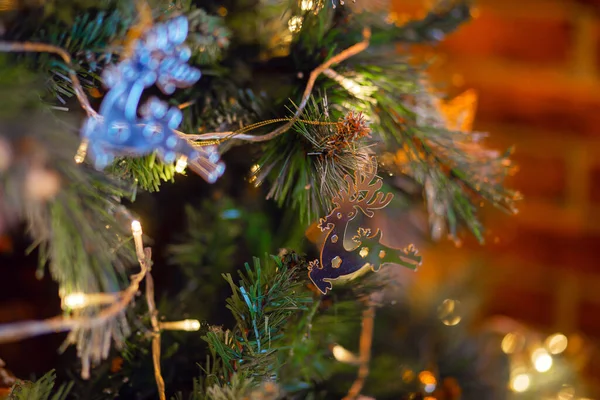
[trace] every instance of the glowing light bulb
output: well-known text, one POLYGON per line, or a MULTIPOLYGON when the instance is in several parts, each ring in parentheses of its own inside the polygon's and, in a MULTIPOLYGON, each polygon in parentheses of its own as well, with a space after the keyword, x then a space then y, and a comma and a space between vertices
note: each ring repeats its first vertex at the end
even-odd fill
POLYGON ((78 148, 75 156, 74 159, 77 164, 82 164, 85 159, 87 153, 88 145, 88 141, 86 140, 82 140, 79 147, 78 148))
POLYGON ((511 354, 516 352, 520 350, 524 344, 524 338, 517 333, 509 333, 502 339, 501 347, 502 351, 506 354, 511 354))
POLYGON ((188 331, 199 331, 201 326, 200 321, 196 320, 188 319, 183 321, 183 330, 188 331))
POLYGON ((178 173, 183 173, 185 170, 187 166, 187 157, 185 156, 183 156, 179 158, 176 163, 175 170, 178 173))
POLYGON ((67 295, 63 298, 63 308, 74 309, 84 308, 87 304, 86 294, 79 292, 75 292, 67 295))
POLYGON ((424 391, 428 393, 431 393, 436 389, 437 381, 434 375, 429 371, 424 371, 419 374, 419 379, 423 386, 424 387, 424 391))
POLYGON ((134 235, 139 234, 141 235, 142 233, 142 229, 141 224, 138 220, 134 220, 131 224, 131 228, 134 235))
POLYGON ((141 223, 135 219, 131 224, 131 227, 134 239, 135 249, 139 260, 145 260, 145 255, 143 247, 142 230, 141 223))
POLYGON ((511 380, 510 385, 512 390, 520 393, 524 392, 529 388, 530 384, 530 378, 528 374, 522 373, 521 374, 515 375, 511 380))
POLYGON ((548 337, 546 340, 546 346, 551 354, 559 354, 565 351, 568 345, 568 340, 566 336, 562 334, 558 333, 548 337))
POLYGON ((575 396, 575 390, 572 386, 568 385, 563 385, 563 386, 557 395, 557 400, 573 400, 575 396))
POLYGON ((352 353, 341 346, 339 345, 335 345, 332 350, 333 355, 336 360, 343 363, 352 364, 357 364, 359 361, 358 357, 352 353))
POLYGON ((301 17, 299 16, 293 16, 288 22, 288 27, 290 32, 295 33, 299 32, 301 30, 303 21, 301 17))
POLYGON ((532 357, 532 361, 536 370, 539 372, 546 372, 551 369, 553 362, 552 358, 545 349, 538 349, 533 352, 532 357))
POLYGON ((449 326, 454 326, 460 323, 461 319, 462 319, 459 313, 460 302, 455 300, 449 299, 445 299, 442 303, 438 308, 438 316, 444 325, 449 326))
POLYGON ((200 330, 201 326, 200 321, 193 319, 185 319, 187 320, 178 321, 160 322, 160 328, 164 330, 176 330, 187 331, 191 332, 200 330))
POLYGON ((312 10, 314 6, 314 4, 313 0, 301 0, 300 6, 301 10, 306 11, 312 10))

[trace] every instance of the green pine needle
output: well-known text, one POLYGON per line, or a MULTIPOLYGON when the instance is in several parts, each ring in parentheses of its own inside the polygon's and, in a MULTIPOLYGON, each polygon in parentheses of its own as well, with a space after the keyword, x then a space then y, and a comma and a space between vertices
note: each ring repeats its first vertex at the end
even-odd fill
POLYGON ((162 182, 174 182, 176 173, 175 168, 175 163, 166 164, 157 158, 156 153, 152 153, 138 158, 124 158, 116 161, 110 168, 110 173, 118 178, 129 181, 133 181, 135 185, 146 191, 153 192, 159 191, 162 182))
POLYGON ((8 400, 66 400, 69 393, 73 385, 73 383, 62 385, 52 394, 55 384, 56 375, 53 369, 35 382, 19 381, 12 387, 8 400))
MULTIPOLYGON (((332 198, 343 188, 345 175, 350 175, 357 169, 363 168, 369 161, 369 150, 364 139, 353 141, 345 148, 338 151, 331 150, 330 143, 337 135, 336 125, 315 125, 299 121, 294 126, 292 130, 269 142, 265 146, 264 154, 258 162, 258 168, 253 171, 257 185, 267 182, 271 185, 267 197, 272 198, 281 206, 286 205, 298 211, 302 222, 309 222, 329 212, 332 205, 332 198)), ((301 119, 311 121, 328 123, 344 116, 334 108, 328 109, 323 100, 318 102, 313 97, 301 119)))

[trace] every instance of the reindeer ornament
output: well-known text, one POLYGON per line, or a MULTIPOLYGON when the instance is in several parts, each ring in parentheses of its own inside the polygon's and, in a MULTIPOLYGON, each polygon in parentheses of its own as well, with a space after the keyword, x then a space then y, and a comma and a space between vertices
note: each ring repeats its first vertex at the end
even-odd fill
POLYGON ((373 158, 372 167, 365 171, 356 171, 354 181, 350 175, 344 176, 348 186, 348 190, 341 190, 339 194, 332 199, 336 206, 330 214, 320 220, 319 227, 321 231, 327 233, 321 252, 320 260, 311 261, 308 266, 310 279, 324 295, 332 288, 332 281, 354 274, 364 268, 369 267, 375 272, 379 270, 383 264, 391 263, 399 264, 414 270, 421 262, 421 258, 412 244, 402 250, 388 247, 380 243, 382 232, 378 229, 373 235, 370 228, 359 227, 352 238, 352 248, 346 248, 344 242, 350 222, 356 218, 359 212, 370 218, 374 216, 374 211, 384 208, 392 201, 393 194, 379 192, 383 184, 381 178, 376 177, 376 168, 377 162, 373 158))
POLYGON ((187 63, 191 56, 191 50, 184 45, 188 32, 188 21, 185 16, 180 16, 161 24, 157 24, 146 32, 141 39, 137 41, 132 55, 109 67, 103 73, 104 82, 109 89, 102 102, 99 115, 93 115, 88 117, 80 132, 86 147, 89 142, 89 152, 97 169, 102 170, 113 162, 116 157, 128 155, 139 156, 155 152, 166 163, 172 163, 178 159, 186 160, 190 168, 210 183, 214 183, 224 172, 225 167, 215 146, 193 146, 175 131, 182 121, 183 117, 178 107, 172 106, 156 97, 151 97, 140 106, 143 92, 155 85, 164 95, 172 95, 177 88, 190 87, 200 79, 201 72, 187 63))

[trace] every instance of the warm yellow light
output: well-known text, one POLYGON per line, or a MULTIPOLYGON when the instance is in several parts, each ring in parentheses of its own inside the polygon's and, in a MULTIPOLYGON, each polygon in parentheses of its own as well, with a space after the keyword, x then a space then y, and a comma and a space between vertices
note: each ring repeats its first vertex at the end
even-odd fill
POLYGON ((552 366, 553 362, 552 358, 545 349, 536 349, 532 354, 532 361, 536 370, 539 372, 547 372, 552 366))
POLYGON ((134 235, 141 235, 142 233, 142 229, 141 224, 138 220, 134 220, 131 224, 131 228, 134 235))
MULTIPOLYGON (((257 181, 257 176, 256 174, 258 173, 260 169, 260 165, 256 164, 253 164, 250 169, 251 175, 248 182, 253 183, 257 181)), ((255 185, 258 186, 258 184, 255 185)))
POLYGON ((181 156, 177 161, 176 163, 175 170, 178 173, 183 173, 185 170, 187 166, 187 157, 185 156, 181 156))
POLYGON ((135 249, 139 260, 145 260, 145 255, 143 247, 142 228, 140 222, 134 219, 131 224, 132 231, 134 240, 135 249))
POLYGON ((65 296, 63 299, 63 308, 76 309, 82 308, 86 306, 87 302, 86 295, 80 292, 75 292, 65 296))
POLYGON ((173 330, 192 331, 196 331, 200 330, 201 326, 200 321, 193 319, 187 319, 182 321, 162 322, 160 325, 161 329, 166 330, 173 330))
POLYGON ((558 333, 548 337, 546 340, 546 346, 551 354, 559 354, 565 351, 568 345, 568 340, 566 336, 562 334, 558 333))
POLYGON ((369 97, 376 89, 372 86, 364 86, 360 84, 356 81, 339 74, 331 69, 325 69, 322 73, 339 84, 350 93, 357 98, 369 101, 373 100, 369 97))
POLYGON ((409 383, 413 381, 415 377, 415 373, 412 370, 408 369, 404 371, 402 375, 402 378, 405 383, 409 383))
POLYGON ((332 350, 334 358, 338 361, 344 363, 351 364, 355 364, 359 362, 359 360, 357 356, 352 353, 341 346, 339 345, 335 345, 332 350))
POLYGON ((301 10, 306 11, 312 10, 314 6, 314 4, 313 0, 301 0, 300 6, 301 8, 301 10))
POLYGON ((288 27, 290 32, 295 33, 299 32, 301 30, 303 21, 301 17, 299 16, 293 16, 288 22, 288 27))
POLYGON ((454 326, 460 323, 462 318, 459 314, 459 308, 460 302, 452 299, 445 299, 442 303, 438 308, 438 316, 444 325, 449 326, 454 326))
POLYGON ((419 379, 424 387, 425 392, 430 393, 434 391, 436 387, 437 381, 434 375, 429 371, 424 371, 419 374, 419 379))
POLYGON ((522 336, 516 333, 509 333, 505 335, 502 341, 501 346, 502 351, 506 354, 511 354, 519 351, 523 344, 523 340, 522 336))
POLYGON ((85 159, 87 152, 88 146, 88 142, 87 140, 83 140, 82 142, 81 140, 80 146, 79 146, 75 156, 74 159, 77 164, 82 164, 85 159))
POLYGON ((515 375, 511 380, 510 385, 512 390, 519 393, 524 392, 529 388, 530 384, 530 378, 528 374, 522 373, 521 374, 515 375))
POLYGON ((567 385, 563 385, 562 389, 561 389, 557 395, 557 400, 573 400, 575 396, 575 389, 571 386, 567 385))

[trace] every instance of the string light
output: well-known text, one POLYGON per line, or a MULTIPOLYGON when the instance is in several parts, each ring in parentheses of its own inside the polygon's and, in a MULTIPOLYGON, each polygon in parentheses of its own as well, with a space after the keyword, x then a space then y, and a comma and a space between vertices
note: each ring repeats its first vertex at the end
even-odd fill
POLYGON ((559 354, 565 351, 568 345, 568 340, 566 336, 557 332, 556 334, 549 336, 546 340, 546 346, 551 354, 559 354))
POLYGON ((573 400, 575 396, 575 390, 572 386, 568 385, 563 385, 563 386, 557 395, 557 400, 573 400))
POLYGON ((161 322, 160 328, 164 330, 172 330, 191 331, 199 331, 201 327, 200 321, 193 319, 188 319, 180 321, 165 322, 161 322))
POLYGON ((335 345, 332 350, 333 355, 336 360, 343 363, 350 364, 358 364, 360 361, 358 357, 354 354, 339 345, 335 345))
POLYGON ((68 309, 72 310, 81 309, 90 306, 95 305, 110 304, 114 302, 118 298, 119 294, 117 293, 100 293, 86 294, 82 292, 74 292, 67 295, 62 298, 62 309, 68 309))
POLYGON ((251 174, 249 181, 251 183, 255 183, 255 186, 257 187, 260 185, 258 184, 260 183, 256 182, 258 178, 257 175, 260 169, 260 166, 257 164, 253 164, 250 170, 251 174))
POLYGON ((511 354, 516 352, 520 350, 524 344, 524 338, 520 334, 516 333, 509 333, 505 335, 502 341, 501 346, 502 351, 506 354, 511 354))
POLYGON ((432 393, 436 388, 437 381, 434 375, 429 371, 424 371, 419 374, 419 378, 420 382, 424 385, 424 391, 428 393, 432 393))
POLYGON ((454 326, 460 323, 462 318, 459 314, 459 310, 460 302, 455 300, 450 299, 446 299, 441 304, 438 309, 438 316, 444 325, 449 326, 454 326))
POLYGON ((538 372, 547 372, 552 366, 553 362, 552 358, 545 349, 540 348, 534 351, 531 358, 535 368, 538 372))
POLYGON ((142 235, 143 233, 140 221, 134 220, 131 224, 132 233, 133 233, 135 247, 138 259, 142 260, 146 258, 143 250, 143 244, 142 235))
POLYGON ((516 375, 511 379, 510 386, 513 391, 520 393, 524 392, 529 388, 530 384, 530 378, 528 374, 522 373, 517 375, 516 375))
POLYGON ((295 33, 299 32, 301 30, 303 21, 301 17, 299 16, 293 16, 288 22, 288 27, 290 32, 295 33))
POLYGON ((178 173, 183 173, 185 170, 187 166, 187 156, 181 156, 177 161, 176 163, 175 170, 178 173))
POLYGON ((77 164, 82 164, 85 159, 87 153, 88 145, 88 141, 86 140, 82 140, 74 158, 74 159, 77 164))
POLYGON ((63 304, 63 308, 75 309, 84 308, 87 303, 85 294, 80 292, 75 292, 77 293, 72 293, 64 297, 62 301, 63 304))
POLYGON ((302 11, 309 11, 313 9, 314 5, 314 4, 313 0, 301 0, 300 7, 302 11))

